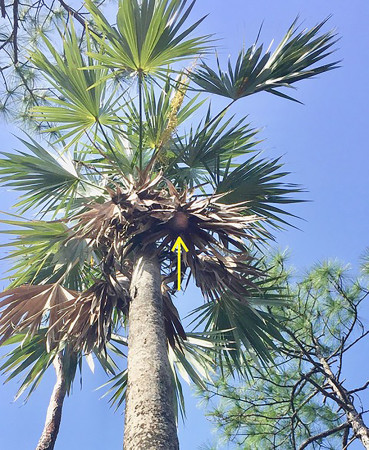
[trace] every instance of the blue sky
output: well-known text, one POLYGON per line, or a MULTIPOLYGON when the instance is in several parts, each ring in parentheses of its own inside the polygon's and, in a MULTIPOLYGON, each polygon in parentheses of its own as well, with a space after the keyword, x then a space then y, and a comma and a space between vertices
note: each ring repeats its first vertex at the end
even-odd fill
MULTIPOLYGON (((286 168, 291 173, 288 181, 301 184, 308 191, 303 197, 312 201, 291 207, 290 211, 304 219, 293 221, 299 230, 290 228, 276 235, 276 247, 282 249, 289 248, 293 265, 303 271, 315 262, 334 257, 352 263, 355 269, 360 256, 368 245, 368 231, 369 204, 366 197, 369 191, 367 135, 369 129, 368 66, 369 28, 369 3, 365 0, 342 1, 332 0, 285 0, 281 1, 263 0, 256 2, 237 0, 198 0, 192 19, 211 12, 201 29, 206 33, 216 32, 220 39, 220 57, 236 56, 243 44, 251 44, 256 36, 260 25, 264 21, 261 39, 268 45, 272 38, 279 40, 298 14, 304 26, 312 26, 329 15, 333 15, 325 28, 336 27, 341 38, 335 58, 343 59, 341 68, 311 80, 299 83, 296 95, 305 105, 300 105, 266 94, 252 96, 238 102, 234 111, 242 115, 248 114, 254 127, 263 127, 262 136, 265 140, 260 146, 267 156, 283 156, 286 168)), ((56 450, 99 449, 120 450, 123 433, 123 416, 109 408, 106 399, 100 399, 102 392, 94 390, 107 380, 98 369, 93 377, 85 366, 83 390, 76 381, 72 397, 66 399, 61 428, 56 450)), ((51 370, 26 405, 22 405, 22 399, 12 403, 17 383, 10 383, 0 389, 0 448, 6 450, 27 450, 35 447, 43 425, 48 401, 55 375, 51 370)), ((187 389, 187 409, 188 419, 179 432, 182 450, 195 450, 208 439, 212 439, 211 428, 200 409, 196 408, 197 401, 187 389)), ((369 366, 357 352, 350 355, 349 365, 353 367, 346 373, 351 385, 368 379, 369 366)), ((0 131, 0 150, 7 151, 20 146, 11 134, 14 130, 11 124, 3 125, 0 131)), ((182 315, 202 301, 198 291, 192 290, 178 300, 182 315)), ((2 210, 10 210, 10 195, 2 193, 2 210)))

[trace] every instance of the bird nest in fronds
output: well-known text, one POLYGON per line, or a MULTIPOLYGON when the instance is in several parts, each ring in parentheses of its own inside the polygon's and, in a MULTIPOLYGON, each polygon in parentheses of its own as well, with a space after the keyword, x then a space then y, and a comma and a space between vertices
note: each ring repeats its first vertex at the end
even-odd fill
POLYGON ((159 256, 162 261, 166 260, 168 269, 166 275, 167 282, 174 281, 177 268, 175 255, 170 251, 179 235, 188 247, 188 252, 184 254, 184 272, 189 268, 203 294, 209 299, 214 299, 227 289, 238 296, 247 294, 247 285, 257 272, 253 266, 250 254, 250 243, 266 232, 259 224, 261 218, 253 214, 248 214, 247 202, 229 205, 220 201, 226 194, 194 196, 194 191, 185 189, 180 192, 160 174, 153 179, 141 177, 138 182, 126 179, 124 188, 117 187, 114 191, 110 190, 110 200, 103 203, 94 203, 86 206, 86 210, 76 217, 75 235, 89 239, 92 246, 105 252, 104 262, 113 265, 119 265, 134 250, 144 251, 146 247, 155 245, 159 256))

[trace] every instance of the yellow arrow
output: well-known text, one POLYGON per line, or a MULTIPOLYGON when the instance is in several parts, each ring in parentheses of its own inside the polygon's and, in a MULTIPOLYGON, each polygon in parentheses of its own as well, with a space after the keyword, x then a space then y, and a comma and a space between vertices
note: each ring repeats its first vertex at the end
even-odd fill
POLYGON ((178 291, 181 290, 181 245, 187 253, 188 251, 188 249, 184 242, 180 236, 179 235, 176 241, 171 250, 171 251, 175 252, 178 247, 177 262, 178 260, 178 285, 177 289, 178 291))

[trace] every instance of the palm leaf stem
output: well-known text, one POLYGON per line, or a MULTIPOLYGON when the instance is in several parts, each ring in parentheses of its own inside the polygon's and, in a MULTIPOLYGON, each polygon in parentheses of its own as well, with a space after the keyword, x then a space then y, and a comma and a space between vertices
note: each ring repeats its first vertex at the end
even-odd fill
POLYGON ((138 76, 138 84, 139 106, 139 165, 140 171, 142 171, 143 163, 142 146, 143 148, 143 110, 142 89, 143 89, 142 82, 142 71, 139 71, 138 76))
POLYGON ((98 119, 97 121, 98 125, 110 150, 111 151, 114 158, 120 171, 123 173, 121 170, 120 163, 116 153, 112 146, 108 137, 102 125, 98 119))

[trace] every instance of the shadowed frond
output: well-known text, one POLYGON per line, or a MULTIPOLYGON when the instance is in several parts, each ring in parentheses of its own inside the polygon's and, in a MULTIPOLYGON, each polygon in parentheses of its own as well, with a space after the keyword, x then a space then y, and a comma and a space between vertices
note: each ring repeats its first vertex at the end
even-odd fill
POLYGON ((228 62, 228 72, 224 72, 220 67, 220 63, 217 57, 218 72, 214 71, 205 63, 199 66, 198 70, 189 75, 193 81, 205 92, 220 95, 235 100, 258 92, 264 91, 292 100, 293 98, 278 90, 285 87, 289 88, 298 81, 313 77, 319 74, 337 68, 338 61, 322 65, 316 65, 322 60, 331 54, 336 35, 332 31, 322 34, 320 32, 326 20, 312 28, 298 32, 296 26, 297 18, 273 53, 269 49, 263 54, 263 45, 257 47, 256 43, 246 50, 241 51, 234 67, 228 62))
MULTIPOLYGON (((19 398, 28 389, 26 401, 39 384, 44 374, 57 356, 63 358, 62 363, 65 386, 68 394, 71 393, 72 384, 75 378, 78 368, 82 376, 82 364, 83 354, 74 352, 68 344, 50 349, 47 344, 48 334, 48 328, 41 328, 31 337, 27 331, 17 333, 2 344, 4 346, 12 346, 12 349, 6 354, 2 356, 4 360, 0 368, 1 373, 6 375, 5 383, 10 381, 19 376, 21 377, 21 384, 16 395, 15 400, 19 398)), ((115 374, 117 366, 110 356, 95 351, 95 355, 104 371, 109 375, 115 374)), ((86 355, 86 362, 92 361, 92 355, 86 355)))
POLYGON ((88 354, 95 350, 99 351, 105 348, 107 341, 109 341, 114 326, 121 315, 127 312, 129 300, 129 280, 126 275, 120 273, 114 277, 110 276, 109 282, 101 280, 97 282, 77 297, 70 300, 65 306, 60 319, 63 325, 55 324, 60 327, 63 338, 72 343, 74 350, 81 350, 88 354), (116 312, 119 317, 114 317, 116 312))
POLYGON ((42 377, 48 368, 52 363, 57 353, 57 348, 50 351, 47 348, 47 329, 44 328, 36 331, 32 337, 26 332, 17 333, 13 336, 3 343, 3 345, 15 345, 17 346, 4 356, 5 360, 0 367, 0 371, 7 376, 4 382, 8 382, 16 377, 26 371, 21 384, 15 396, 15 400, 19 398, 27 389, 29 389, 26 401, 41 381, 42 377))
POLYGON ((197 184, 199 182, 210 179, 213 184, 217 185, 222 175, 227 169, 234 158, 245 155, 256 150, 255 147, 261 142, 254 139, 258 131, 250 126, 245 117, 235 122, 233 121, 234 117, 224 120, 225 112, 218 117, 212 118, 209 106, 204 121, 199 124, 195 130, 192 129, 183 137, 178 136, 174 141, 171 148, 173 155, 170 166, 172 169, 168 174, 169 177, 173 172, 175 178, 184 179, 191 185, 197 184), (191 172, 202 173, 202 177, 198 178, 189 176, 191 172))
POLYGON ((217 353, 216 360, 217 367, 222 370, 225 366, 230 373, 243 373, 243 367, 248 367, 249 362, 246 356, 256 355, 257 359, 264 363, 271 360, 270 350, 275 348, 276 342, 284 342, 280 330, 280 325, 276 317, 266 310, 260 309, 261 305, 281 305, 286 304, 286 296, 282 297, 280 293, 276 293, 273 288, 265 289, 265 280, 270 281, 265 277, 254 281, 254 288, 250 287, 247 298, 238 298, 230 292, 226 292, 216 301, 208 302, 192 311, 190 315, 195 316, 194 323, 204 329, 204 333, 209 332, 218 332, 227 344, 227 348, 217 353))
POLYGON ((242 201, 247 201, 248 211, 266 219, 267 223, 278 227, 278 223, 288 224, 280 215, 290 215, 286 209, 280 207, 283 205, 304 201, 296 199, 290 195, 301 193, 302 189, 297 185, 280 181, 290 173, 282 171, 283 165, 278 158, 272 160, 262 159, 258 159, 256 156, 251 158, 231 171, 224 173, 216 189, 216 193, 225 193, 224 197, 219 201, 226 203, 233 204, 242 201))

